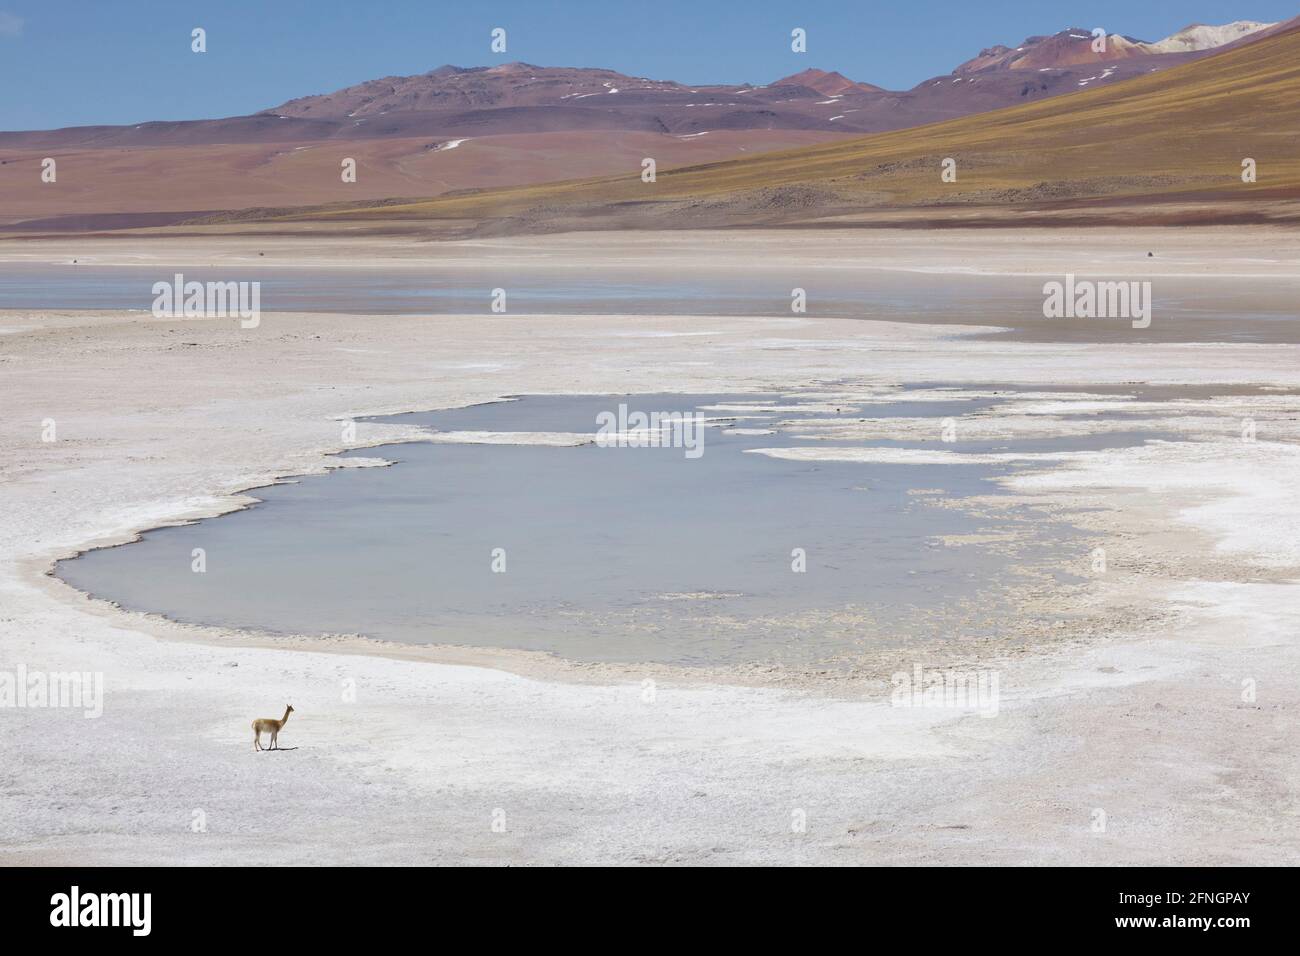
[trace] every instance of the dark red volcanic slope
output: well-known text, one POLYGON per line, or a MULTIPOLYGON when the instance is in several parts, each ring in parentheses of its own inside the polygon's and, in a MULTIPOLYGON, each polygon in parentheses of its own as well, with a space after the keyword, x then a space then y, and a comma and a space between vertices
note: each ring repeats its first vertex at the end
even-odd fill
POLYGON ((776 81, 772 86, 802 86, 814 90, 827 96, 839 96, 848 93, 885 93, 883 88, 869 84, 853 81, 836 72, 830 72, 811 68, 776 81))
POLYGON ((1025 70, 1069 68, 1082 66, 1091 67, 1100 63, 1110 65, 1135 59, 1154 56, 1161 60, 1175 54, 1152 54, 1140 40, 1118 35, 1107 36, 1102 50, 1094 49, 1094 38, 1089 30, 1078 28, 1069 28, 1054 35, 1029 37, 1016 49, 998 45, 984 50, 976 57, 958 66, 953 72, 960 75, 977 74, 993 70, 1025 70))

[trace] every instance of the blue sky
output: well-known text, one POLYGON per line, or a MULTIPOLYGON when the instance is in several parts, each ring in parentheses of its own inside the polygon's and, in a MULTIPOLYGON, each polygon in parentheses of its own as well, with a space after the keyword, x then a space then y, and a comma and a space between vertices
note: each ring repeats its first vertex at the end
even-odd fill
POLYGON ((518 60, 549 66, 595 66, 685 83, 764 82, 813 66, 891 88, 907 88, 949 69, 987 46, 1078 25, 1155 40, 1193 22, 1220 23, 1238 19, 1281 20, 1300 13, 1298 0, 1100 0, 1088 4, 1050 0, 802 0, 603 0, 525 0, 389 0, 230 0, 202 3, 183 0, 0 0, 0 130, 239 115, 381 76, 420 73, 446 63, 467 66, 518 60), (791 28, 806 28, 810 50, 799 56, 788 48, 791 28), (190 52, 190 30, 197 25, 208 30, 208 53, 190 52), (507 54, 490 53, 489 32, 497 26, 507 29, 507 54))

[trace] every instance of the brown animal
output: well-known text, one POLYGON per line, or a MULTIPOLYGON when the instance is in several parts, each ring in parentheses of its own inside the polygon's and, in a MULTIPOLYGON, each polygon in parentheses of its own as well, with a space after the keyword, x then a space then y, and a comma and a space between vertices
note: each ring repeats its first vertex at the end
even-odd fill
POLYGON ((257 719, 252 722, 252 728, 255 734, 254 741, 255 751, 266 749, 262 747, 260 741, 262 733, 266 732, 270 734, 270 749, 278 749, 278 734, 294 710, 291 705, 287 705, 283 718, 279 720, 264 718, 257 719))

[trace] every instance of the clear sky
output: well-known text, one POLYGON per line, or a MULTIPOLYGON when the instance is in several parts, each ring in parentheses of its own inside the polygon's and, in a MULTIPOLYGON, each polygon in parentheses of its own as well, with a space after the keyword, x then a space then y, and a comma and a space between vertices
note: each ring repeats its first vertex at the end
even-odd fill
POLYGON ((240 115, 270 107, 297 96, 325 92, 376 77, 421 73, 447 63, 468 67, 518 60, 546 66, 604 67, 635 75, 697 84, 716 82, 760 84, 814 66, 897 90, 949 70, 986 47, 1074 26, 1157 40, 1193 22, 1221 23, 1239 19, 1277 21, 1300 14, 1299 0, 975 0, 462 0, 209 0, 0 0, 0 130, 240 115), (807 29, 809 50, 803 55, 790 52, 790 30, 807 29), (208 53, 190 52, 190 33, 195 26, 207 29, 208 53), (494 55, 489 47, 493 27, 507 30, 507 53, 494 55))

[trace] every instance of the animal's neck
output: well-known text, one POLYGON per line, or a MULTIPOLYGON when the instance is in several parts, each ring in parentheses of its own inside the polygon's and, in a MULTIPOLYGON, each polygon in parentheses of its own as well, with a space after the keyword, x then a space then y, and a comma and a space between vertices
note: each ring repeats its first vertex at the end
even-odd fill
POLYGON ((287 707, 281 722, 282 726, 288 720, 291 711, 287 707))

